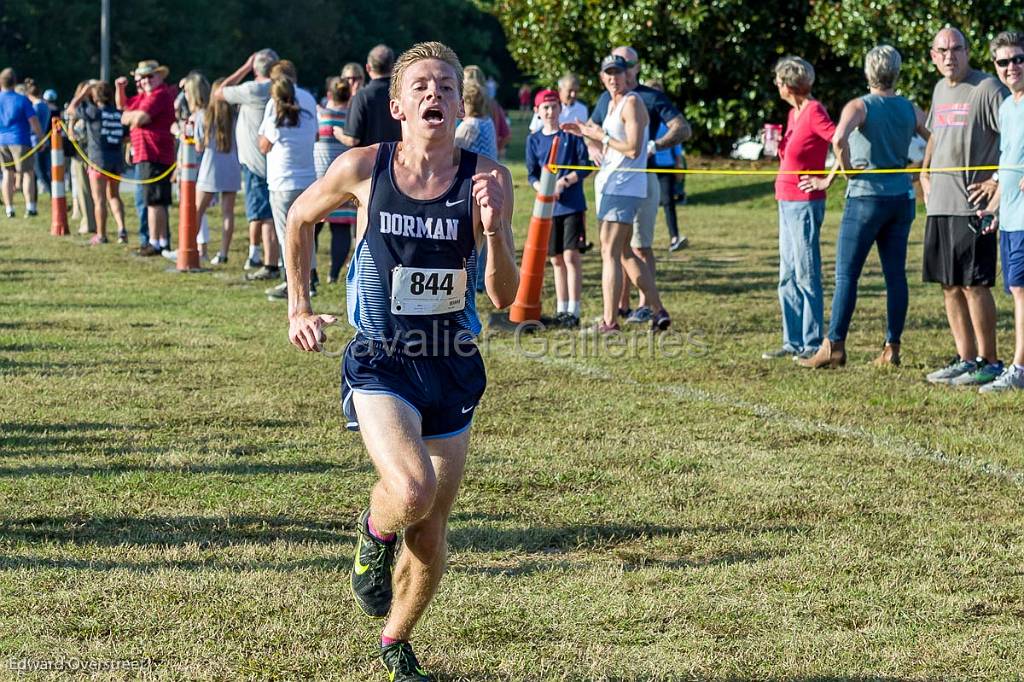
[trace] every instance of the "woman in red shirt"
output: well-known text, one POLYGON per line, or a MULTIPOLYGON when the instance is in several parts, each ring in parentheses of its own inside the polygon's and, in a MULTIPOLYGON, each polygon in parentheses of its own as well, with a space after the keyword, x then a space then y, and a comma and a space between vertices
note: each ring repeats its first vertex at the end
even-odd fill
MULTIPOLYGON (((824 215, 826 195, 824 191, 806 192, 799 187, 799 175, 780 172, 775 181, 775 193, 779 206, 779 232, 780 270, 778 292, 782 311, 783 337, 782 348, 763 353, 763 359, 813 356, 821 344, 823 335, 823 296, 819 237, 824 215)), ((775 67, 775 82, 781 98, 791 106, 784 134, 779 146, 780 171, 799 171, 823 169, 835 127, 823 105, 810 95, 815 76, 813 66, 799 57, 787 56, 779 60, 775 67)))

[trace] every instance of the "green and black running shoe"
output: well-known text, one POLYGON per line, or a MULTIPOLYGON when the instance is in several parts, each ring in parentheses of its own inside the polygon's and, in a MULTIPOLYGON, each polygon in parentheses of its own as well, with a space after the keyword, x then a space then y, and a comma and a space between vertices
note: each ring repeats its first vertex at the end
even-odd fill
POLYGON ((418 662, 410 644, 406 642, 397 642, 381 648, 380 658, 388 673, 390 682, 429 682, 431 678, 418 662))
POLYGON ((351 588, 358 605, 365 614, 372 617, 385 617, 389 612, 392 600, 392 567, 397 541, 386 543, 379 540, 371 534, 368 527, 369 508, 360 515, 357 527, 357 541, 351 578, 351 588))

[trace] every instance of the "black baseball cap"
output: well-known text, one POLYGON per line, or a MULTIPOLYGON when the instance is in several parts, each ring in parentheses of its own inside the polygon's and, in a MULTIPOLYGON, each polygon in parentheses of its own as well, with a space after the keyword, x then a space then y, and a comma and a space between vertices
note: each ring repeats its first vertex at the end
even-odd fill
POLYGON ((622 57, 618 55, 608 55, 602 59, 600 68, 602 72, 606 72, 616 70, 625 71, 628 67, 627 61, 622 57))

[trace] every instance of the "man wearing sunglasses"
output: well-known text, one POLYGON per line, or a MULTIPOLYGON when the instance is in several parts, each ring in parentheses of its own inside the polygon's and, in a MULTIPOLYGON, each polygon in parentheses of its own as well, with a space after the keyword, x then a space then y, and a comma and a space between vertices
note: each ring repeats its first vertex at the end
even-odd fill
POLYGON ((999 80, 1010 89, 1011 95, 1003 101, 999 111, 999 123, 1001 135, 998 190, 986 210, 978 214, 983 220, 991 216, 993 229, 999 229, 1004 287, 1013 297, 1015 316, 1015 352, 1013 360, 998 378, 978 389, 983 393, 1011 391, 1024 389, 1024 173, 1021 169, 1024 165, 1024 33, 1002 32, 989 45, 999 80))
MULTIPOLYGON (((947 366, 926 375, 931 383, 959 386, 979 386, 995 380, 1004 370, 996 355, 996 311, 991 289, 995 281, 997 240, 994 230, 976 214, 988 204, 996 188, 991 171, 927 171, 920 174, 927 210, 923 260, 923 281, 942 285, 947 319, 956 345, 956 355, 947 366)), ((936 84, 926 125, 931 132, 922 168, 956 168, 997 165, 999 161, 999 109, 1008 92, 992 75, 970 68, 968 42, 959 30, 948 27, 939 31, 932 42, 931 59, 943 78, 936 84)))

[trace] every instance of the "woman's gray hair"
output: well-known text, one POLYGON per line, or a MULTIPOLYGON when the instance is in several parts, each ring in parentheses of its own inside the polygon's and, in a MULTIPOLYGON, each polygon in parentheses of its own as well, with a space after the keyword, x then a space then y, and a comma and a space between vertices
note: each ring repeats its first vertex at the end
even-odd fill
POLYGON ((1003 48, 1015 47, 1020 49, 1024 49, 1024 34, 1017 32, 1005 31, 998 34, 990 43, 990 54, 993 61, 996 57, 996 53, 998 49, 1003 48))
POLYGON ((870 88, 889 89, 894 88, 898 78, 902 63, 901 54, 892 46, 883 44, 873 48, 866 54, 864 71, 870 88))
POLYGON ((795 95, 809 95, 815 79, 815 74, 813 66, 802 58, 790 55, 779 59, 774 68, 776 80, 790 89, 795 95))

